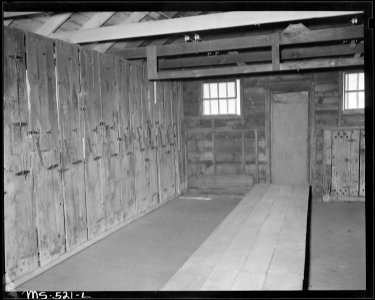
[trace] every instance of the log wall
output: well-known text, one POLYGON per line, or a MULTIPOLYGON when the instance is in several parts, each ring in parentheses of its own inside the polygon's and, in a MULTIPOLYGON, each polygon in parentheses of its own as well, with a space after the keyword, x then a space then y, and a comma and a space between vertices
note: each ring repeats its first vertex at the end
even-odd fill
POLYGON ((118 225, 134 218, 173 198, 186 188, 184 152, 181 118, 182 111, 182 87, 180 82, 162 82, 154 83, 147 81, 147 66, 129 62, 117 57, 83 49, 75 45, 10 28, 4 28, 4 122, 4 186, 6 275, 9 280, 15 281, 81 247, 118 225))
MULTIPOLYGON (((188 174, 190 178, 200 175, 241 174, 252 176, 255 182, 270 182, 269 174, 270 166, 268 133, 270 92, 279 90, 291 92, 301 90, 302 85, 309 93, 309 137, 310 183, 313 188, 313 197, 317 200, 323 200, 324 185, 331 184, 332 177, 327 178, 326 165, 323 160, 324 144, 324 129, 349 129, 364 128, 364 113, 350 114, 342 113, 342 73, 338 71, 313 72, 263 76, 241 76, 242 116, 234 118, 202 117, 200 113, 200 105, 201 85, 204 80, 189 80, 183 82, 184 100, 184 120, 186 124, 187 138, 187 152, 188 174)), ((351 172, 364 172, 360 165, 364 164, 364 141, 355 146, 358 151, 362 151, 363 160, 355 160, 351 162, 351 172)), ((358 185, 358 189, 363 191, 358 196, 364 195, 364 174, 358 177, 352 185, 358 185)), ((354 133, 364 138, 364 131, 354 133)), ((357 195, 356 190, 352 193, 357 195)))

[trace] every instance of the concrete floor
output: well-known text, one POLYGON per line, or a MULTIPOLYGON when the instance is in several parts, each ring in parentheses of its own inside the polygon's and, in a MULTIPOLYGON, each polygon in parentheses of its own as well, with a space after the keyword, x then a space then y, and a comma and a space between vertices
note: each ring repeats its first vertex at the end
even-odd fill
POLYGON ((365 238, 365 202, 344 202, 340 203, 336 202, 317 202, 312 204, 311 231, 310 265, 309 290, 366 290, 366 261, 365 257, 366 253, 365 238))
POLYGON ((174 274, 235 206, 241 201, 241 196, 232 197, 217 197, 212 200, 203 200, 175 199, 147 215, 131 223, 109 236, 20 286, 15 290, 30 290, 53 291, 59 290, 100 291, 140 291, 144 290, 153 291, 160 289, 168 280, 174 274))
MULTIPOLYGON (((235 206, 241 198, 237 197, 217 197, 210 201, 202 200, 176 199, 138 220, 128 225, 111 235, 17 288, 17 290, 67 290, 104 291, 155 290, 160 289, 183 264, 235 206)), ((309 284, 310 290, 356 290, 365 289, 365 246, 364 203, 329 203, 317 202, 312 205, 310 280, 309 284)))

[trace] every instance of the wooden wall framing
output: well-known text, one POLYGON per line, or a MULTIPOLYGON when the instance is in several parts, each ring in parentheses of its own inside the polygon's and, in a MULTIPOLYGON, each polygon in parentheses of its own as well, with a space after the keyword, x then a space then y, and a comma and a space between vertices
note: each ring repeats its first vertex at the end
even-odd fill
POLYGON ((5 28, 4 47, 4 187, 6 273, 8 281, 21 283, 22 279, 82 248, 124 223, 135 218, 176 197, 186 186, 184 174, 180 174, 180 168, 185 169, 181 120, 182 108, 182 83, 168 81, 157 84, 156 88, 147 78, 147 66, 126 61, 120 58, 83 49, 75 45, 10 28, 5 28))

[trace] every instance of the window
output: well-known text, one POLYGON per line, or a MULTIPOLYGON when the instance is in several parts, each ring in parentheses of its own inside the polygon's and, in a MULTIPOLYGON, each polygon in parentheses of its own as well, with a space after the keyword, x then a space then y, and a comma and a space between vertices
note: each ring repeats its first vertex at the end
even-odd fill
POLYGON ((344 110, 351 110, 364 109, 364 98, 365 94, 364 87, 364 72, 345 72, 343 78, 344 82, 343 87, 344 85, 344 110))
POLYGON ((213 115, 240 115, 240 80, 239 79, 231 81, 215 82, 202 83, 202 87, 203 109, 202 111, 204 116, 213 115))

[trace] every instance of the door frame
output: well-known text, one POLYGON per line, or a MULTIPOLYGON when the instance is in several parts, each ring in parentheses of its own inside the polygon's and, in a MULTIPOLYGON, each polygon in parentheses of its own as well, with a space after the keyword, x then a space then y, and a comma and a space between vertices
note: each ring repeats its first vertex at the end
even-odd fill
POLYGON ((266 172, 266 179, 267 183, 272 183, 271 164, 271 138, 272 104, 273 94, 283 93, 308 91, 308 129, 307 164, 307 176, 309 185, 312 184, 313 173, 315 162, 315 120, 314 116, 315 110, 315 104, 314 85, 312 80, 307 80, 305 81, 293 81, 290 83, 268 83, 266 91, 265 116, 266 151, 266 155, 268 160, 268 166, 266 172))

